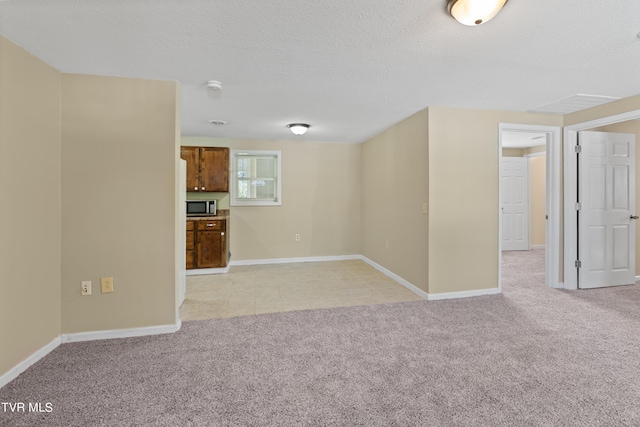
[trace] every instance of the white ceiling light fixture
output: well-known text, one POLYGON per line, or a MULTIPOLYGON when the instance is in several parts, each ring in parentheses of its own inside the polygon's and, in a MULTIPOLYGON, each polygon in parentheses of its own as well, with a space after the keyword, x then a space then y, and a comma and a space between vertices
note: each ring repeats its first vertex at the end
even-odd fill
POLYGON ((463 25, 472 26, 477 26, 487 22, 497 15, 509 0, 448 0, 447 9, 451 16, 463 25))
POLYGON ((297 135, 301 135, 305 134, 308 130, 310 126, 309 124, 299 123, 291 123, 293 124, 288 124, 287 126, 291 131, 293 134, 297 135))

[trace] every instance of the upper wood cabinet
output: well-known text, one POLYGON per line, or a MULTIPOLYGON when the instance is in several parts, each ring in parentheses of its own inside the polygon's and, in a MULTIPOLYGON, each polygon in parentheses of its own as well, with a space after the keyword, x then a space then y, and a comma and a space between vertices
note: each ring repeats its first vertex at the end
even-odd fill
POLYGON ((181 158, 187 161, 187 173, 186 182, 187 192, 200 191, 200 162, 199 147, 181 147, 181 158))
POLYGON ((225 147, 193 147, 181 146, 181 158, 187 161, 187 192, 229 192, 229 149, 225 147))

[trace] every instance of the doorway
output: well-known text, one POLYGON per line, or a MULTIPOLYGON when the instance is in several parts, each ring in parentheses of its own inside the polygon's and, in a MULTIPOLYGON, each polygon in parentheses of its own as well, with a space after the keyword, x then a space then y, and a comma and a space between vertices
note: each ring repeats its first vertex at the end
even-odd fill
MULTIPOLYGON (((545 232, 545 282, 548 286, 556 288, 562 287, 559 280, 560 262, 560 224, 561 220, 560 195, 560 155, 561 151, 560 132, 561 127, 499 123, 499 164, 503 165, 503 145, 510 138, 519 138, 523 145, 527 143, 530 147, 537 146, 543 146, 546 157, 545 168, 545 219, 546 223, 545 232)), ((499 174, 499 247, 499 289, 502 290, 502 258, 504 226, 505 218, 503 218, 503 198, 505 189, 503 183, 504 174, 501 166, 499 174)), ((530 151, 529 155, 536 155, 530 151)))

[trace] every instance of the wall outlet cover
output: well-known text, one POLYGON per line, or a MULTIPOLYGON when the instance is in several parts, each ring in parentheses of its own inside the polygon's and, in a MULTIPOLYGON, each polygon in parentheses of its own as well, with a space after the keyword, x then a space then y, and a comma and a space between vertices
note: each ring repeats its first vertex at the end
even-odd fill
POLYGON ((82 281, 81 284, 81 295, 86 296, 90 296, 91 294, 91 281, 82 281))
POLYGON ((110 293, 114 292, 113 279, 113 277, 105 277, 101 278, 101 287, 102 293, 110 293))

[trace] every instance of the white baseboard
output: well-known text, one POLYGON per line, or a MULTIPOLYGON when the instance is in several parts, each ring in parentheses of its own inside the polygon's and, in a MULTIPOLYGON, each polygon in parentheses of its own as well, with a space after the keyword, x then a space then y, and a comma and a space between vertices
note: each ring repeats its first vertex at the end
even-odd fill
POLYGON ((429 301, 433 301, 449 299, 455 299, 473 297, 491 295, 495 295, 500 293, 500 289, 496 288, 490 288, 488 289, 484 289, 471 291, 451 292, 447 293, 429 294, 428 299, 429 301))
POLYGON ((640 280, 640 276, 635 276, 635 280, 636 282, 640 280))
POLYGON ((361 255, 359 258, 377 270, 388 276, 414 293, 424 299, 428 299, 429 294, 428 294, 422 290, 401 277, 366 257, 361 255))
POLYGON ((530 249, 532 250, 541 249, 545 249, 546 247, 546 245, 530 245, 530 249))
POLYGON ((224 274, 229 272, 231 264, 226 267, 222 268, 210 268, 196 269, 192 269, 186 270, 186 276, 204 275, 219 274, 224 274))
POLYGON ((14 367, 0 377, 0 389, 12 381, 34 364, 51 352, 61 344, 61 337, 57 337, 49 343, 31 355, 25 360, 14 367))
POLYGON ((177 332, 181 327, 182 321, 178 320, 177 324, 149 327, 114 330, 85 332, 69 334, 63 334, 52 341, 31 355, 25 360, 14 367, 0 377, 0 388, 5 386, 19 376, 19 375, 63 343, 67 343, 105 339, 132 337, 163 334, 177 332))
POLYGON ((67 343, 107 339, 135 337, 164 334, 177 332, 181 328, 182 322, 180 319, 175 325, 167 325, 125 329, 114 330, 94 331, 66 334, 62 334, 62 343, 67 343))
POLYGON ((343 255, 339 256, 329 256, 307 257, 284 258, 268 259, 246 260, 235 260, 230 262, 231 267, 232 266, 261 265, 270 264, 302 263, 311 262, 343 261, 344 260, 357 260, 362 259, 362 255, 343 255))

